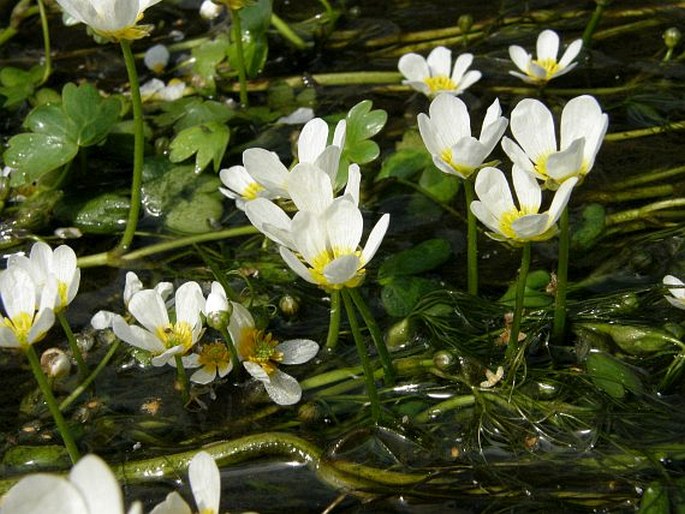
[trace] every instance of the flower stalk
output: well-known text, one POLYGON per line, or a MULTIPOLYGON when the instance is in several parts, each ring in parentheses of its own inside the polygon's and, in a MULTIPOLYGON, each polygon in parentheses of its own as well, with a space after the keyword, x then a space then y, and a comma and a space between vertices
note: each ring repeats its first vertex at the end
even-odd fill
POLYGON ((185 406, 189 402, 190 396, 190 385, 188 377, 182 361, 182 357, 179 353, 174 356, 177 373, 177 383, 181 393, 182 400, 185 406))
POLYGON ((230 354, 231 358, 232 367, 235 373, 240 369, 240 359, 234 341, 226 327, 225 327, 220 330, 226 346, 230 354))
POLYGON ((518 352, 519 348, 519 337, 523 311, 523 306, 525 295, 526 280, 530 266, 531 258, 531 243, 527 242, 522 246, 522 257, 517 282, 515 306, 514 314, 505 356, 507 360, 513 359, 518 352))
POLYGON ((44 47, 44 59, 43 76, 39 85, 44 84, 50 77, 52 70, 51 47, 51 43, 47 13, 45 7, 43 0, 37 0, 37 4, 39 9, 44 47))
POLYGON ((120 43, 128 75, 131 91, 131 100, 133 112, 134 140, 134 152, 129 215, 124 233, 114 253, 122 254, 127 252, 132 242, 136 229, 141 207, 141 192, 144 157, 144 137, 143 110, 138 77, 130 41, 122 39, 120 43))
POLYGON ((242 32, 241 21, 239 13, 239 9, 231 9, 232 29, 237 51, 237 64, 240 89, 239 91, 240 103, 242 107, 248 107, 247 82, 246 70, 244 52, 242 37, 242 32))
POLYGON ((49 383, 42 370, 39 359, 32 345, 26 345, 25 351, 31 367, 34 376, 56 425, 71 460, 74 465, 80 458, 80 453, 72 436, 68 426, 62 414, 50 387, 49 383))
POLYGON ((477 219, 469 207, 474 200, 475 196, 474 184, 470 179, 463 180, 466 206, 467 216, 467 290, 470 295, 478 296, 478 259, 477 236, 477 219))
POLYGON ((562 344, 565 335, 566 325, 566 302, 568 279, 568 271, 570 240, 569 219, 568 206, 566 206, 562 212, 559 221, 559 227, 560 231, 558 236, 559 240, 558 260, 557 269, 557 284, 555 298, 554 319, 553 323, 552 340, 557 344, 562 344))
POLYGON ((374 378, 374 371, 371 364, 355 312, 354 305, 350 289, 342 289, 342 298, 346 311, 351 330, 363 369, 363 373, 367 391, 368 398, 370 403, 372 420, 376 423, 380 421, 381 411, 380 402, 374 378))
POLYGON ((88 375, 88 369, 73 332, 67 320, 63 310, 58 310, 55 314, 60 323, 69 345, 69 347, 73 356, 76 361, 80 377, 83 381, 88 375))
POLYGON ((329 351, 334 350, 337 345, 339 337, 339 330, 341 314, 341 297, 340 290, 334 289, 330 291, 330 299, 331 303, 330 308, 330 317, 327 337, 325 347, 329 351))

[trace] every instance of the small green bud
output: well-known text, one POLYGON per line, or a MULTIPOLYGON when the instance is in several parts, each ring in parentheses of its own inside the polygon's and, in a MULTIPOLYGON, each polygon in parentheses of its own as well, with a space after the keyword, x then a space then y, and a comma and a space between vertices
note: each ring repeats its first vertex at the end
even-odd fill
POLYGON ((321 418, 321 410, 317 404, 309 402, 301 405, 298 409, 298 417, 302 422, 307 423, 315 422, 321 418))
POLYGON ((664 41, 665 46, 670 50, 674 49, 678 45, 682 38, 682 33, 678 28, 674 27, 670 27, 664 31, 662 37, 664 41))
POLYGON ((401 348, 411 341, 414 335, 414 325, 409 318, 404 318, 390 327, 387 332, 385 340, 389 349, 397 348, 401 348))
POLYGON ((433 357, 433 362, 435 366, 438 370, 444 371, 448 370, 460 361, 453 355, 447 351, 442 350, 435 353, 433 357))
POLYGON ((214 329, 220 331, 226 330, 230 322, 231 312, 225 311, 214 311, 207 314, 206 319, 209 326, 214 329))
POLYGON ((299 312, 300 304, 299 299, 293 296, 286 294, 280 298, 278 306, 280 310, 285 316, 290 317, 294 317, 299 312))
POLYGON ((467 34, 471 29, 473 25, 474 21, 473 16, 469 14, 464 14, 458 17, 457 25, 459 29, 462 34, 467 34))

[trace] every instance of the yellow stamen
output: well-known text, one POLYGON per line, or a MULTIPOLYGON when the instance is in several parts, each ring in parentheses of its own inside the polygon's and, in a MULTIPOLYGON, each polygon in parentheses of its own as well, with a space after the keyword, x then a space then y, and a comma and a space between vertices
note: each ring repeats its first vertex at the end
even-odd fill
POLYGON ((341 289, 345 287, 352 288, 359 286, 363 280, 365 273, 361 256, 361 252, 359 250, 352 252, 348 249, 338 248, 334 248, 331 250, 324 250, 313 259, 309 271, 314 281, 321 286, 334 289, 341 289), (344 283, 336 284, 330 283, 323 273, 325 269, 333 260, 346 255, 355 255, 359 260, 359 268, 353 277, 344 283))
POLYGON ((215 342, 206 344, 205 344, 200 351, 198 357, 198 361, 202 367, 217 368, 230 362, 230 355, 224 343, 220 342, 215 342))
POLYGON ((184 352, 188 351, 193 346, 192 329, 189 323, 182 321, 175 324, 171 325, 157 327, 156 336, 160 339, 167 349, 180 345, 184 346, 184 352))
POLYGON ((532 63, 544 69, 546 73, 545 80, 549 80, 559 69, 559 65, 556 60, 557 59, 547 58, 549 59, 532 60, 532 63))
POLYGON ((463 166, 456 163, 453 159, 453 153, 451 148, 444 148, 440 154, 440 158, 456 171, 458 175, 468 178, 477 168, 471 167, 463 166))
POLYGON ((259 193, 265 189, 264 187, 256 182, 252 182, 243 190, 241 194, 245 200, 253 200, 257 198, 259 193))
POLYGON ((28 346, 28 336, 33 324, 33 316, 26 312, 22 312, 11 319, 7 318, 3 318, 3 324, 11 330, 15 335, 20 343, 23 347, 28 346))
POLYGON ((284 357, 283 353, 275 349, 278 344, 277 340, 273 339, 271 334, 257 329, 253 327, 248 327, 242 330, 237 346, 237 350, 244 359, 257 364, 270 376, 277 368, 277 363, 281 362, 284 357))
POLYGON ((457 83, 455 82, 449 77, 445 75, 438 75, 432 77, 426 78, 424 81, 430 89, 431 93, 436 93, 440 91, 451 91, 457 89, 457 83))

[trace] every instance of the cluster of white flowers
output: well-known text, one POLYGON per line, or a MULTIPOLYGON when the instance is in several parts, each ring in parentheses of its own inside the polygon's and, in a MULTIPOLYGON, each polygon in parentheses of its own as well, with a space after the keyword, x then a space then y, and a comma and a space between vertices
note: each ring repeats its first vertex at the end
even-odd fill
POLYGON ((55 313, 64 310, 77 294, 80 281, 80 271, 76 264, 76 255, 70 247, 65 245, 57 247, 54 251, 46 243, 38 242, 33 245, 29 256, 16 254, 9 257, 6 269, 0 272, 0 294, 6 315, 0 322, 0 347, 17 348, 25 348, 43 339, 54 323, 55 313))
MULTIPOLYGON (((79 460, 73 467, 67 477, 44 473, 33 474, 25 477, 12 487, 2 499, 2 514, 32 514, 36 513, 73 514, 143 514, 142 504, 137 501, 132 504, 127 512, 124 507, 124 500, 119 483, 109 466, 98 456, 91 454, 79 460)), ((189 482, 198 512, 205 514, 218 514, 220 506, 221 483, 219 470, 213 458, 207 452, 199 451, 190 461, 188 468, 189 482)), ((189 514, 191 509, 184 499, 174 491, 152 509, 151 514, 189 514)))
POLYGON ((363 281, 366 264, 373 258, 388 228, 389 215, 383 215, 371 231, 365 245, 361 246, 364 224, 359 205, 361 177, 359 166, 351 163, 347 170, 347 182, 342 194, 336 197, 340 158, 345 142, 346 125, 344 120, 337 124, 332 140, 332 144, 328 144, 329 130, 327 122, 315 117, 304 125, 297 143, 297 164, 289 171, 275 153, 259 148, 248 149, 243 154, 243 165, 221 170, 220 175, 225 187, 220 190, 227 196, 235 200, 238 207, 244 210, 252 224, 278 245, 281 256, 291 269, 306 281, 328 289, 338 289, 357 286, 363 281), (276 203, 275 199, 290 199, 298 210, 292 218, 276 203))
POLYGON ((111 328, 122 341, 148 352, 153 366, 176 365, 176 357, 180 357, 184 368, 195 369, 189 380, 199 384, 207 384, 219 377, 225 377, 232 369, 231 355, 226 342, 202 342, 206 324, 216 328, 226 328, 235 347, 240 361, 249 374, 263 383, 268 394, 277 404, 288 405, 296 403, 301 399, 302 389, 294 378, 278 369, 279 364, 301 364, 310 360, 318 353, 319 347, 316 342, 305 339, 290 340, 279 343, 268 333, 257 329, 253 318, 247 309, 239 303, 229 301, 221 284, 213 281, 208 297, 204 297, 200 285, 193 281, 186 282, 177 288, 170 302, 174 287, 169 282, 161 282, 152 289, 145 289, 135 273, 127 272, 123 296, 127 316, 133 317, 138 324, 130 324, 125 317, 112 312, 100 311, 93 316, 90 324, 97 329, 111 328))

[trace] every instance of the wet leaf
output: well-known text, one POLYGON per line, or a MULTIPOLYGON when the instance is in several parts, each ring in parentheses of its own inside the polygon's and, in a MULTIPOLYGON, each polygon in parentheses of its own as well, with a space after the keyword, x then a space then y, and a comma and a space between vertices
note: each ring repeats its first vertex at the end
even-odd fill
POLYGON ((227 51, 229 47, 228 35, 224 33, 211 40, 193 48, 192 52, 192 56, 194 60, 193 67, 194 73, 198 76, 195 80, 195 86, 201 93, 212 94, 216 91, 215 80, 217 73, 217 66, 227 58, 227 51))
POLYGON ((89 199, 82 203, 71 197, 61 203, 57 210, 57 217, 85 232, 97 234, 109 234, 119 232, 125 228, 130 205, 130 198, 126 195, 110 192, 89 199))
POLYGON ((236 114, 225 104, 215 101, 210 100, 206 101, 196 97, 184 98, 171 102, 166 102, 162 104, 163 113, 159 115, 155 118, 155 123, 162 127, 173 125, 176 132, 204 123, 213 122, 224 123, 236 114))
POLYGON ((227 126, 216 122, 207 122, 181 131, 171 143, 169 158, 171 162, 178 163, 196 154, 195 172, 200 173, 212 160, 215 172, 220 169, 222 159, 228 144, 230 132, 227 126))
POLYGON ((9 142, 9 147, 5 152, 3 157, 6 164, 21 171, 19 173, 11 173, 11 186, 16 187, 37 180, 44 174, 70 162, 76 155, 78 151, 78 145, 69 140, 58 137, 40 133, 26 133, 13 136, 9 142))
POLYGON ((591 350, 585 361, 586 369, 596 387, 613 397, 619 399, 624 397, 628 391, 637 394, 643 391, 643 387, 642 382, 633 368, 626 363, 607 353, 596 350, 591 350))
POLYGON ((410 179, 430 166, 432 166, 432 160, 430 154, 424 149, 407 148, 397 151, 384 160, 381 169, 376 178, 376 181, 392 177, 403 179, 410 179))
POLYGON ((28 71, 9 66, 0 69, 0 95, 4 98, 3 107, 8 108, 16 105, 24 101, 29 98, 34 94, 35 88, 42 79, 43 71, 43 66, 37 65, 32 68, 28 71))
POLYGON ((438 283, 434 281, 420 277, 408 276, 395 276, 384 285, 381 292, 381 299, 387 313, 392 316, 399 317, 405 317, 410 314, 422 296, 440 287, 438 283))
POLYGON ((121 107, 120 101, 113 97, 103 98, 95 87, 87 82, 79 86, 69 83, 64 86, 62 93, 62 108, 70 123, 68 136, 80 146, 89 146, 101 142, 107 135, 118 120, 121 107))
POLYGON ((593 246, 602 234, 604 230, 606 213, 604 207, 599 204, 590 204, 585 207, 582 212, 582 222, 577 226, 572 229, 571 243, 575 249, 587 249, 593 246))
POLYGON ((439 201, 443 203, 449 202, 457 193, 461 187, 461 183, 460 179, 452 175, 444 173, 431 164, 425 168, 419 180, 419 184, 422 188, 430 193, 439 201))
POLYGON ((448 260, 451 254, 451 248, 449 242, 443 239, 431 239, 396 254, 385 260, 380 267, 379 272, 379 283, 383 284, 387 283, 395 276, 418 274, 436 268, 448 260))
MULTIPOLYGON (((546 292, 545 289, 551 281, 551 276, 549 272, 542 270, 535 270, 528 273, 526 280, 526 285, 524 295, 524 307, 529 308, 543 307, 548 305, 553 302, 553 296, 546 292)), ((498 300, 502 303, 513 307, 515 303, 517 285, 515 280, 508 288, 504 295, 498 300)))
POLYGON ((634 355, 644 355, 682 346, 681 342, 669 333, 659 329, 641 326, 624 325, 605 323, 580 323, 579 327, 588 329, 592 331, 609 335, 616 345, 624 352, 634 355))

